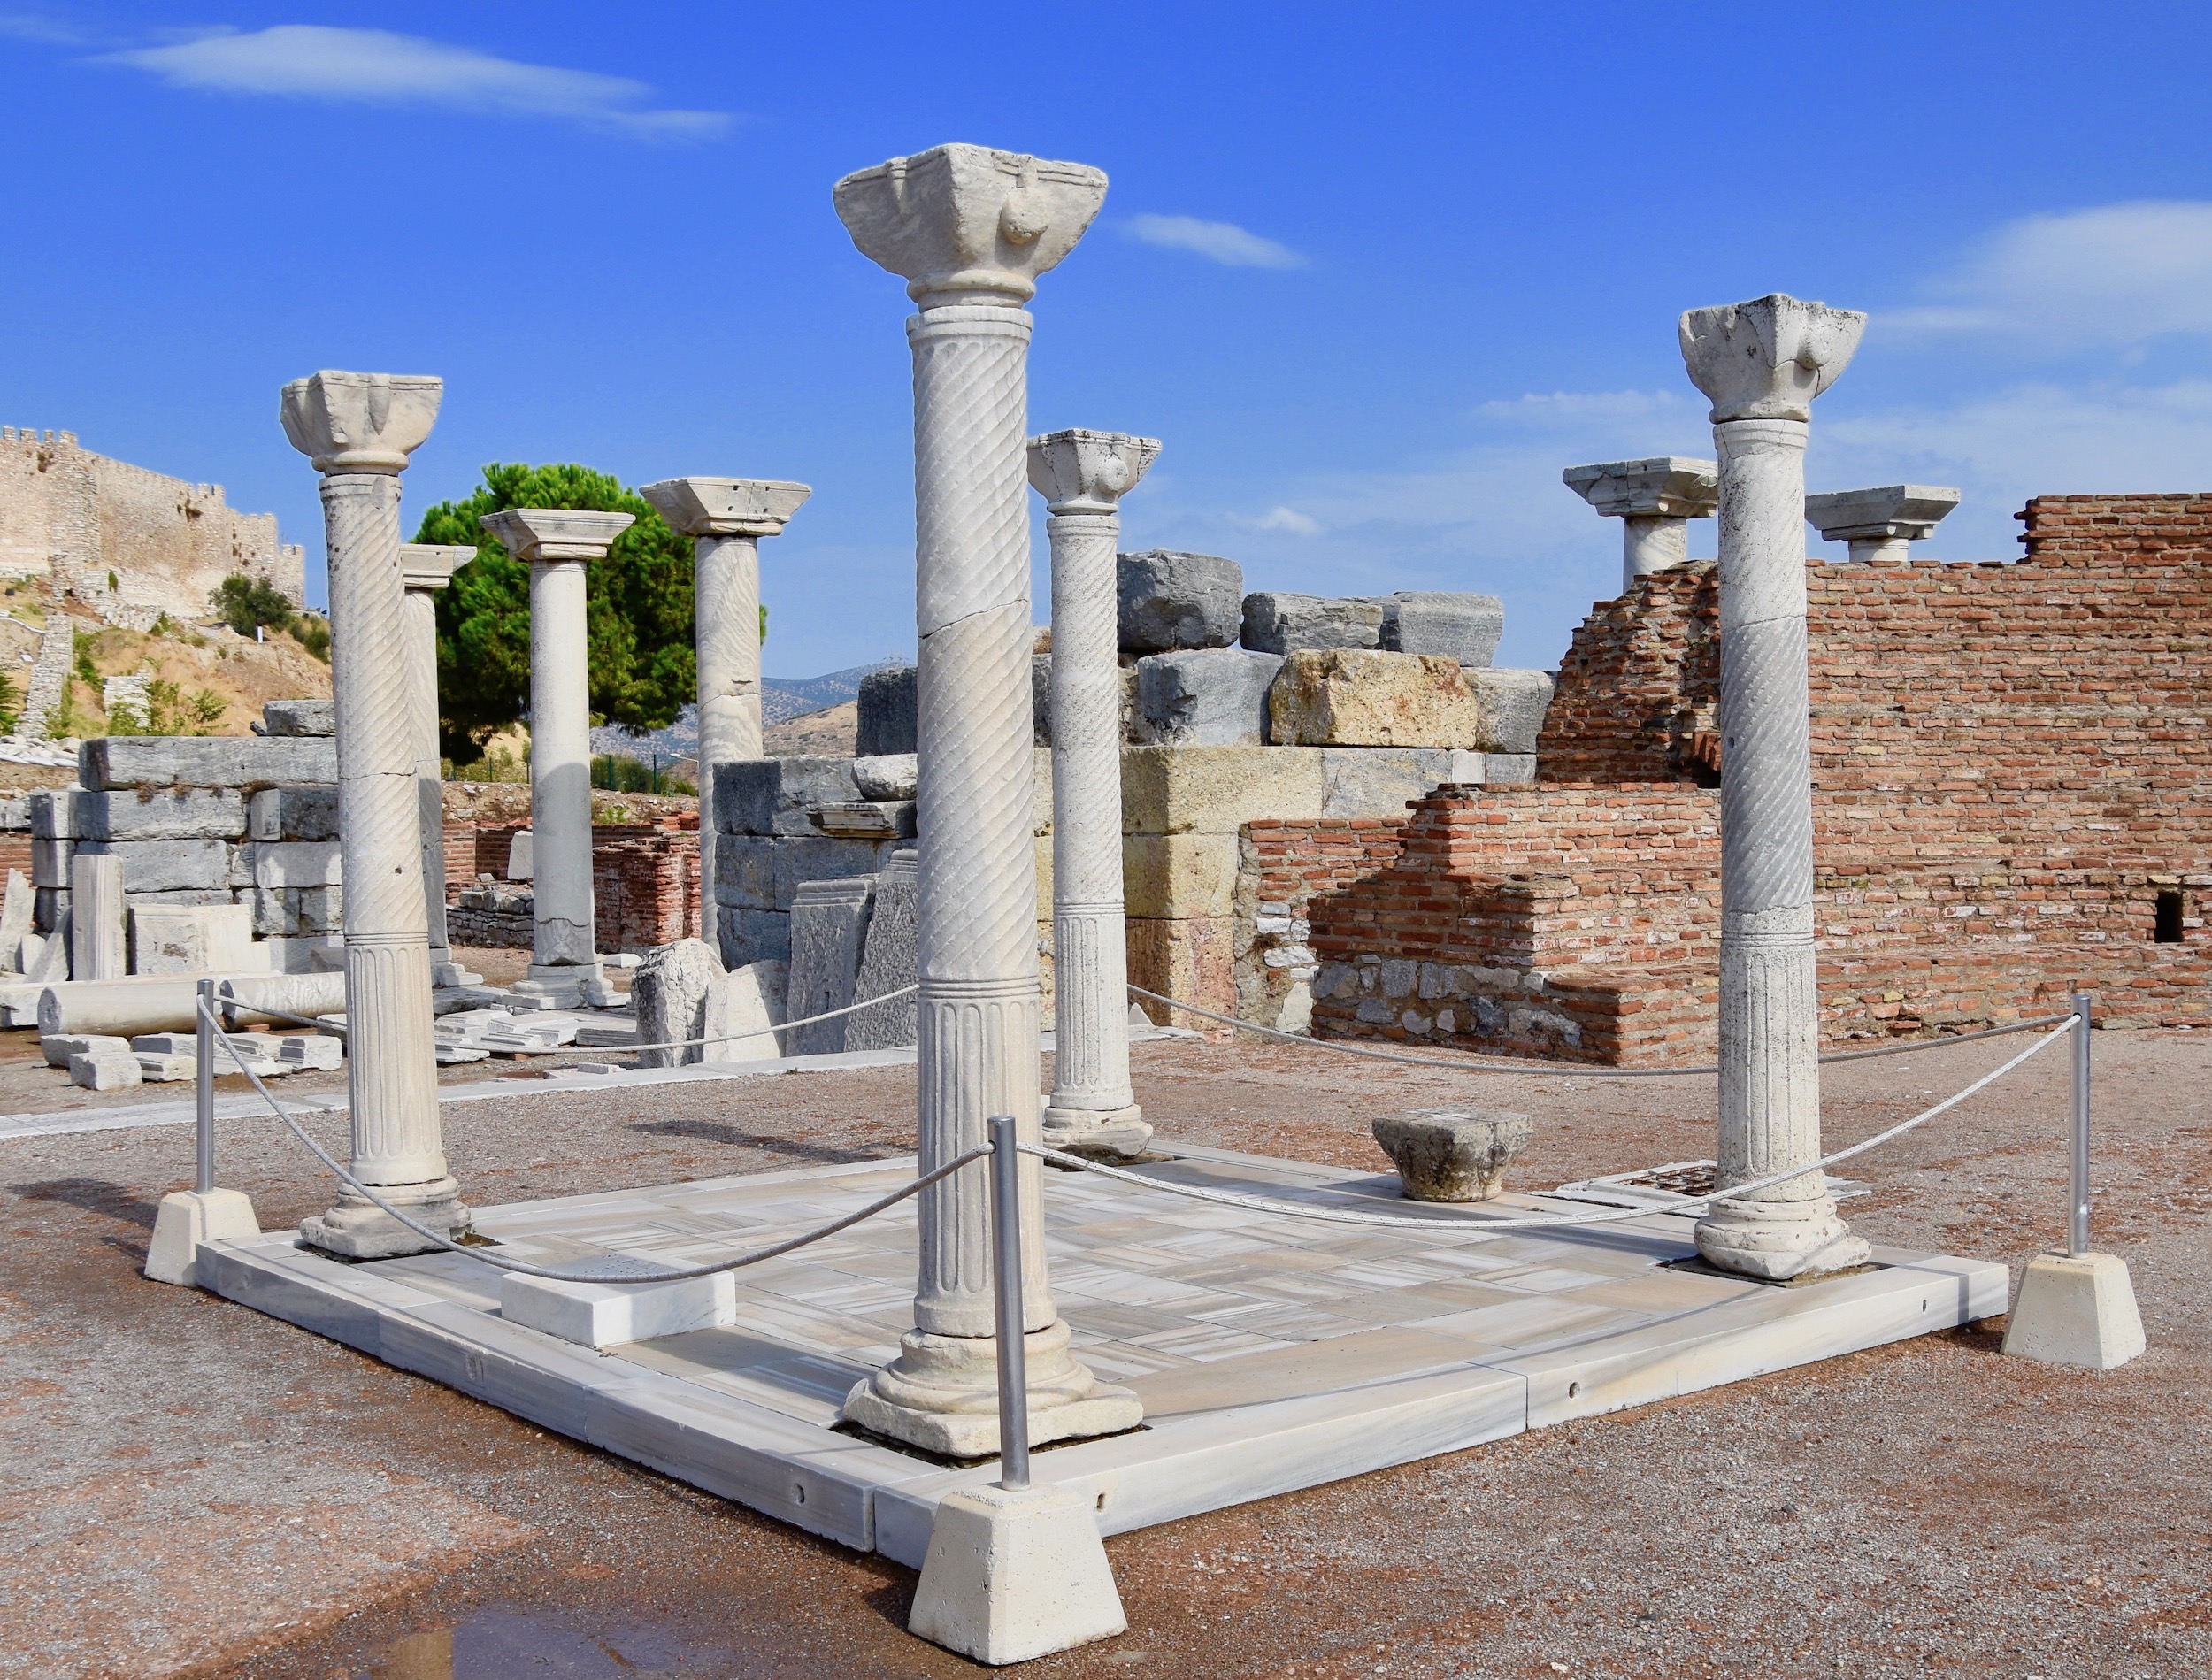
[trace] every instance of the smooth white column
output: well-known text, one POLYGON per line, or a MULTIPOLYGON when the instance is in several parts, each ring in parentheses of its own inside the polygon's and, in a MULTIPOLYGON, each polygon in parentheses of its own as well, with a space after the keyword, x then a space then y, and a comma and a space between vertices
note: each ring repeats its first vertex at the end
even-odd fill
POLYGON ((1605 517, 1622 518, 1624 528, 1623 592, 1630 591, 1640 577, 1685 564, 1688 559, 1687 521, 1712 515, 1717 502, 1717 464, 1693 458, 1663 456, 1577 466, 1563 470, 1563 481, 1605 517))
POLYGON ((531 570, 531 783, 534 927, 534 959, 526 978, 512 989, 518 999, 553 1008, 611 1001, 596 957, 590 794, 589 685, 586 564, 603 558, 613 540, 634 521, 629 514, 566 510, 511 509, 481 517, 480 524, 531 570))
MULTIPOLYGON (((469 1222, 442 1153, 432 1031, 431 978, 399 525, 399 472, 432 429, 442 393, 436 378, 323 372, 285 387, 280 414, 288 438, 323 472, 344 904, 351 1173, 422 1224, 451 1236, 469 1222)), ((377 1257, 426 1251, 432 1246, 349 1190, 328 1213, 302 1222, 303 1242, 349 1257, 377 1257)))
POLYGON ((717 825, 714 806, 718 766, 762 757, 760 592, 757 545, 760 537, 779 535, 811 489, 792 482, 687 477, 647 485, 641 491, 677 533, 695 538, 695 635, 696 661, 702 939, 720 951, 716 891, 717 825))
POLYGON ((417 756, 419 822, 433 986, 479 985, 482 978, 464 969, 452 958, 448 932, 442 824, 442 765, 439 750, 435 593, 449 585, 453 572, 476 556, 474 548, 458 545, 403 544, 401 548, 412 725, 417 756))
MULTIPOLYGON (((1722 888, 1718 1184, 1724 1189, 1819 1159, 1821 1145, 1803 510, 1803 464, 1811 401, 1841 372, 1856 347, 1865 316, 1777 295, 1743 304, 1690 311, 1681 318, 1680 342, 1691 378, 1709 398, 1720 460, 1719 560, 1722 888)), ((1817 1170, 1742 1197, 1719 1200, 1695 1228, 1699 1250, 1712 1264, 1755 1277, 1784 1278, 1858 1264, 1869 1250, 1842 1221, 1817 1170)))
MULTIPOLYGON (((1084 166, 956 144, 861 172, 837 183, 837 211, 863 254, 904 278, 920 311, 907 322, 915 385, 918 748, 918 1147, 924 1170, 986 1142, 987 1118, 1010 1114, 1025 1141, 1040 1137, 1039 981, 1032 831, 1029 555, 1025 458, 1025 377, 1034 279, 1071 250, 1102 202, 1104 174, 1084 166)), ((918 1197, 919 1273, 915 1323, 896 1361, 849 1395, 844 1415, 864 1427, 943 1453, 969 1457, 995 1451, 997 1433, 987 1177, 980 1162, 918 1197)), ((1142 1407, 1127 1391, 1104 1388, 1072 1357, 1048 1285, 1037 1162, 1025 1159, 1022 1170, 1023 1271, 1032 1440, 1132 1428, 1142 1407)))
POLYGON ((1160 450, 1156 439, 1069 429, 1029 440, 1030 483, 1047 498, 1052 569, 1050 710, 1053 774, 1055 1085, 1041 1120, 1045 1140, 1055 1147, 1140 1155, 1151 1134, 1132 1090, 1129 1070, 1120 762, 1121 674, 1118 664, 1118 500, 1139 481, 1160 450))

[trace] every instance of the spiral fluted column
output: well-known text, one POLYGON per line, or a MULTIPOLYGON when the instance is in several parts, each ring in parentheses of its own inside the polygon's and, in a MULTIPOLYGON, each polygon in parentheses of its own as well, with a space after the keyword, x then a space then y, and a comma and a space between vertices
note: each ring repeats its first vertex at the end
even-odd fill
POLYGON ((442 817, 442 769, 439 747, 435 592, 449 586, 454 572, 475 557, 474 548, 457 545, 403 544, 401 548, 412 727, 417 752, 419 809, 433 986, 480 985, 481 977, 462 968, 452 957, 448 932, 442 817))

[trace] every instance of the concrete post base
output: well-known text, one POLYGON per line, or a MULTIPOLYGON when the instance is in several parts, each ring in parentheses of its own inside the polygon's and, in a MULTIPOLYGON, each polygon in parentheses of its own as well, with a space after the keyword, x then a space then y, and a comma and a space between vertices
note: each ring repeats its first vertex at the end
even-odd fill
POLYGON ((2112 1369, 2145 1352, 2147 1343, 2125 1261, 2109 1253, 2074 1256, 2044 1253, 2029 1261, 2012 1308, 2002 1351, 2007 1354, 2091 1369, 2112 1369))
POLYGON ((1011 1491, 994 1486, 955 1492, 940 1501, 909 1623, 910 1632, 989 1666, 1012 1664, 1122 1634, 1127 1623, 1087 1493, 1053 1486, 1011 1491))
POLYGON ((1041 1142, 1048 1147, 1079 1153, 1090 1151, 1129 1159, 1142 1155, 1154 1130, 1141 1120, 1141 1106, 1133 1105, 1120 1109, 1098 1111, 1046 1107, 1041 1116, 1041 1142))
MULTIPOLYGON (((348 1189, 334 1208, 303 1221, 299 1229, 303 1245, 346 1259, 379 1259, 434 1252, 435 1246, 348 1189)), ((423 1225, 454 1240, 471 1227, 471 1213, 459 1201, 457 1182, 449 1176, 428 1185, 375 1185, 376 1192, 423 1225)))
POLYGON ((214 1188, 206 1192, 177 1192, 165 1196, 160 1204, 143 1273, 150 1280, 188 1286, 197 1284, 196 1261, 197 1247, 203 1242, 258 1236, 261 1231, 250 1200, 243 1192, 214 1188))
MULTIPOLYGON (((853 1387, 843 1407, 843 1417, 866 1430, 948 1457, 986 1459, 999 1453, 997 1370, 995 1339, 946 1336, 910 1331, 902 1337, 900 1358, 853 1387)), ((1058 1320, 1024 1337, 1031 1444, 1118 1433, 1142 1423, 1142 1402, 1132 1391, 1103 1384, 1069 1353, 1070 1331, 1065 1321, 1058 1320)))

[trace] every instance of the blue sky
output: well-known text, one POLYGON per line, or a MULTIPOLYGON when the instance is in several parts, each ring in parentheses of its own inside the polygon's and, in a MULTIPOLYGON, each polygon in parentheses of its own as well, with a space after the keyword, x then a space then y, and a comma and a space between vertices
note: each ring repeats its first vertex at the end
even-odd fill
POLYGON ((2016 511, 2030 494, 2204 488, 2212 464, 2212 112, 2201 89, 2212 14, 2187 6, 1163 6, 975 8, 386 4, 373 16, 324 6, 0 4, 0 74, 11 144, 0 421, 75 431, 88 448, 227 490, 320 554, 313 474, 277 428, 278 387, 319 366, 442 374, 445 412, 405 480, 411 508, 467 492, 482 462, 580 460, 637 482, 687 472, 803 479, 816 495, 764 556, 771 674, 799 677, 911 648, 910 418, 902 283, 857 256, 830 209, 840 173, 955 138, 1101 165, 1113 180, 1101 221, 1039 293, 1032 429, 1081 425, 1158 435, 1164 456, 1125 507, 1126 547, 1187 547, 1239 558, 1250 586, 1340 594, 1475 587, 1507 600, 1505 663, 1551 665, 1589 603, 1617 589, 1618 534, 1558 483, 1563 465, 1633 455, 1712 452, 1673 330, 1681 310, 1782 289, 1872 314, 1857 360, 1815 410, 1812 489, 1910 480, 1962 486, 1964 502, 1923 551, 1948 559, 2016 555, 2016 511))

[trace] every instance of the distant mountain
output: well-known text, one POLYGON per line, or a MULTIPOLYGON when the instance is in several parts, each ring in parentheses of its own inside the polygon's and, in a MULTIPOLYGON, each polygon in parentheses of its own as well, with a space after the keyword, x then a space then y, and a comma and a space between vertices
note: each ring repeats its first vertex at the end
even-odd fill
MULTIPOLYGON (((862 678, 874 671, 911 663, 906 659, 890 658, 804 679, 763 679, 763 725, 774 725, 856 699, 862 678)), ((675 722, 663 730, 637 734, 614 725, 592 730, 593 752, 630 755, 649 763, 657 753, 664 765, 683 759, 695 759, 699 745, 695 706, 687 706, 675 722)))

